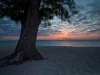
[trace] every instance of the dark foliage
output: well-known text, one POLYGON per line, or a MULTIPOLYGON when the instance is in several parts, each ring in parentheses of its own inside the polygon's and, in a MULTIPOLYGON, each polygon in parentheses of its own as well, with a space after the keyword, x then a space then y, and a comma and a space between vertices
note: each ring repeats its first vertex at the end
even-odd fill
MULTIPOLYGON (((40 9, 39 7, 40 11, 40 19, 42 20, 46 20, 53 19, 54 16, 56 16, 62 20, 64 21, 65 20, 68 18, 69 18, 69 13, 67 9, 66 10, 66 5, 71 9, 69 10, 73 13, 72 14, 78 13, 77 12, 75 8, 75 4, 73 0, 41 0, 40 9)), ((28 0, 0 0, 0 18, 3 18, 5 16, 9 17, 13 20, 17 22, 23 20, 21 19, 25 16, 25 12, 29 11, 27 10, 27 6, 28 0)))

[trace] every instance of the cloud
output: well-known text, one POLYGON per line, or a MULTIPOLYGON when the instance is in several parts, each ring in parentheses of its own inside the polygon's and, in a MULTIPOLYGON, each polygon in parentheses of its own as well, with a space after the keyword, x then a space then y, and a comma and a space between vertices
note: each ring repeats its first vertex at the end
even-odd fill
POLYGON ((100 7, 99 9, 100 5, 100 1, 94 1, 93 3, 87 4, 87 5, 90 10, 84 14, 88 14, 89 16, 89 17, 93 18, 97 17, 95 18, 100 17, 100 7))
POLYGON ((10 20, 2 20, 4 19, 0 20, 0 36, 18 36, 20 31, 20 25, 18 25, 14 22, 10 20))
POLYGON ((82 14, 84 15, 81 19, 80 17, 78 21, 81 22, 82 22, 88 19, 86 15, 82 14))
MULTIPOLYGON (((50 26, 46 28, 45 28, 42 26, 39 27, 38 34, 40 36, 46 36, 53 35, 61 33, 61 29, 60 28, 62 27, 55 25, 51 25, 53 26, 50 26)), ((55 23, 54 22, 54 24, 55 24, 55 23)))
POLYGON ((100 0, 98 3, 97 0, 96 1, 94 0, 92 1, 91 2, 91 3, 86 4, 86 7, 85 5, 83 10, 82 8, 79 13, 80 14, 76 14, 78 15, 72 17, 71 19, 73 22, 72 21, 73 25, 73 28, 76 28, 69 33, 71 35, 80 35, 78 34, 82 35, 80 34, 86 34, 90 35, 94 33, 100 33, 100 29, 97 28, 100 28, 100 7, 99 9, 100 5, 100 0))
POLYGON ((1 19, 0 21, 0 25, 5 25, 12 24, 12 21, 8 20, 5 20, 1 19))
POLYGON ((89 31, 89 33, 100 33, 100 29, 98 28, 99 29, 94 29, 89 31))

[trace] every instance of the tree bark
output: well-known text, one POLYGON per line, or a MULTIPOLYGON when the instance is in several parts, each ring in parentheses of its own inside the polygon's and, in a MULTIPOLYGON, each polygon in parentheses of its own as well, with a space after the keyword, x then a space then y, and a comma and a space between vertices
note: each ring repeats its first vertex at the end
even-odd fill
POLYGON ((39 12, 40 0, 28 0, 28 10, 27 15, 25 11, 25 16, 26 18, 21 21, 22 26, 19 40, 15 50, 10 56, 7 57, 10 59, 14 59, 18 54, 19 53, 20 53, 19 62, 23 62, 25 60, 39 60, 43 59, 42 55, 37 51, 36 46, 36 41, 38 29, 39 26, 41 21, 39 17, 39 12))

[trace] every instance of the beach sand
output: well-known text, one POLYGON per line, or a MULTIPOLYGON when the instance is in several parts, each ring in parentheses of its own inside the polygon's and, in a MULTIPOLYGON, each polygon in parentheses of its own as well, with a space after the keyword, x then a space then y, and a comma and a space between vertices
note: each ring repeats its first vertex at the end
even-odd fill
MULTIPOLYGON (((44 58, 48 58, 49 59, 38 61, 29 61, 22 63, 24 64, 15 65, 11 65, 7 67, 6 67, 1 68, 0 66, 0 75, 100 75, 100 47, 71 47, 55 46, 42 46, 44 47, 40 46, 42 47, 37 47, 38 51, 42 54, 44 58)), ((0 58, 5 56, 11 54, 15 48, 15 46, 7 45, 0 45, 0 58)))

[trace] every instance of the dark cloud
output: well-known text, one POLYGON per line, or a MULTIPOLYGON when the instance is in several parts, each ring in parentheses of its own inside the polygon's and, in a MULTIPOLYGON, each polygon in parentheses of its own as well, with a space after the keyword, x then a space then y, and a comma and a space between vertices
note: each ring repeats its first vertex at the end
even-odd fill
POLYGON ((6 36, 19 36, 20 30, 20 25, 18 23, 18 25, 14 22, 10 20, 2 20, 4 19, 0 20, 0 35, 1 37, 6 36))
POLYGON ((100 29, 92 29, 94 30, 90 30, 89 33, 100 33, 100 29))
POLYGON ((84 14, 88 14, 90 18, 95 18, 100 17, 100 7, 99 9, 100 5, 100 2, 96 1, 94 2, 86 5, 91 9, 84 14))
POLYGON ((100 29, 97 28, 100 28, 100 7, 99 9, 100 5, 100 0, 99 2, 96 0, 94 0, 94 3, 93 0, 91 1, 92 2, 85 5, 87 6, 84 6, 84 9, 80 9, 80 10, 79 14, 73 17, 72 16, 72 20, 73 22, 74 20, 73 25, 76 25, 72 27, 76 29, 74 30, 73 30, 68 34, 72 35, 70 34, 74 35, 75 33, 75 35, 80 34, 90 34, 88 35, 95 33, 100 33, 100 29))
POLYGON ((88 19, 86 15, 84 16, 77 21, 81 22, 88 19))
POLYGON ((39 36, 48 36, 49 35, 51 31, 50 30, 46 31, 48 30, 39 30, 38 33, 39 36))
POLYGON ((87 21, 83 21, 82 24, 90 24, 92 22, 88 20, 87 21))
POLYGON ((46 36, 53 35, 61 33, 60 28, 61 27, 53 26, 52 24, 52 26, 45 28, 41 26, 38 31, 38 35, 41 36, 46 36))
POLYGON ((100 1, 96 0, 94 0, 94 2, 87 4, 87 6, 93 9, 100 9, 98 8, 100 5, 100 1))
POLYGON ((8 20, 2 20, 1 18, 0 23, 0 25, 5 25, 12 24, 12 21, 8 20))

